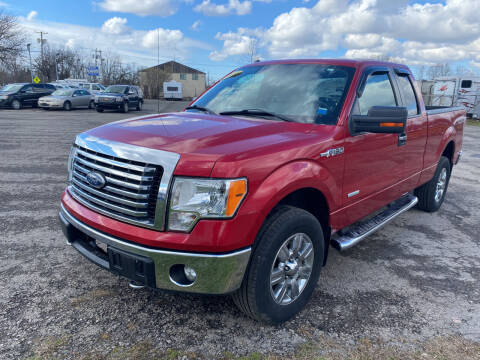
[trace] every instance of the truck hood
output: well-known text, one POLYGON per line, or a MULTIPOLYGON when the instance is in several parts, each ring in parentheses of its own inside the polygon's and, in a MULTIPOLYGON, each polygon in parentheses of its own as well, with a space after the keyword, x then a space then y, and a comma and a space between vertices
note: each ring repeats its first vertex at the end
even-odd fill
MULTIPOLYGON (((312 129, 319 127, 317 125, 283 122, 258 118, 246 118, 210 115, 198 113, 181 112, 128 119, 112 123, 90 130, 88 134, 105 139, 149 148, 174 152, 181 155, 181 162, 187 163, 191 170, 196 171, 191 167, 200 167, 209 172, 218 159, 228 157, 231 162, 236 158, 245 158, 250 152, 260 152, 266 148, 279 147, 285 147, 285 143, 290 143, 300 147, 308 137, 313 138, 312 129)), ((325 138, 331 135, 331 126, 325 126, 325 138)), ((319 141, 319 132, 315 131, 315 140, 319 141)))

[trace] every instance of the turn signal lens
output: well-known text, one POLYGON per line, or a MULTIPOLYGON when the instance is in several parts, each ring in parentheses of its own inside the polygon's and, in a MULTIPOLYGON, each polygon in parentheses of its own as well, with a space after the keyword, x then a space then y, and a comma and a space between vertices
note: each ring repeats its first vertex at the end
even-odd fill
POLYGON ((403 127, 403 123, 397 123, 387 122, 383 122, 385 123, 380 123, 380 127, 403 127))
POLYGON ((245 179, 241 179, 239 180, 235 180, 230 183, 229 191, 227 200, 226 213, 227 216, 232 216, 235 212, 238 206, 243 199, 247 191, 247 184, 245 179))

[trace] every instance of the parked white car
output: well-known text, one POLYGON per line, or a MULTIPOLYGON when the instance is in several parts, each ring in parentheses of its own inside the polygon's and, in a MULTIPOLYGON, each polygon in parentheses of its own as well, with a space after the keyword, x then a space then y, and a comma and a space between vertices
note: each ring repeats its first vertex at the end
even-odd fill
POLYGON ((95 94, 104 90, 105 90, 105 88, 102 84, 98 83, 82 83, 80 86, 88 91, 93 94, 95 94))

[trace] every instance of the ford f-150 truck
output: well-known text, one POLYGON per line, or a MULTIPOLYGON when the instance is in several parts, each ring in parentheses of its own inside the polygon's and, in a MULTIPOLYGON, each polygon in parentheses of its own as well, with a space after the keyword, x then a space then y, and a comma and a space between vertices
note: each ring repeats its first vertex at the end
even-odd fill
POLYGON ((207 294, 231 294, 239 308, 252 318, 278 324, 292 317, 304 307, 318 283, 321 269, 326 263, 330 245, 341 251, 349 248, 412 206, 430 212, 438 210, 444 200, 453 166, 461 156, 465 110, 458 108, 426 108, 409 69, 403 65, 382 62, 343 60, 290 60, 259 62, 236 69, 210 88, 182 112, 144 116, 107 124, 77 135, 68 160, 68 185, 62 196, 60 219, 68 243, 94 263, 116 274, 129 278, 133 287, 147 287, 207 294))

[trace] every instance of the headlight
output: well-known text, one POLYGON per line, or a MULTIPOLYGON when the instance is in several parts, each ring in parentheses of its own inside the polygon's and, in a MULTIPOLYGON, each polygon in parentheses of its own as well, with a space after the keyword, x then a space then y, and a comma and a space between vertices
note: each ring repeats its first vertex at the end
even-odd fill
POLYGON ((72 180, 73 174, 73 164, 75 157, 77 148, 74 146, 72 146, 69 157, 67 166, 68 172, 68 184, 70 184, 72 180))
POLYGON ((8 99, 8 95, 2 95, 1 97, 0 95, 0 99, 8 99))
POLYGON ((123 101, 123 98, 121 97, 115 97, 115 101, 119 102, 123 101))
POLYGON ((191 230, 198 220, 205 218, 232 218, 247 193, 247 179, 201 179, 176 177, 174 181, 170 202, 168 226, 169 230, 183 231, 187 232, 191 230))

